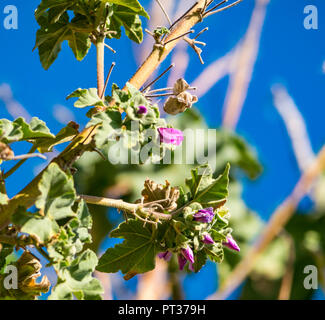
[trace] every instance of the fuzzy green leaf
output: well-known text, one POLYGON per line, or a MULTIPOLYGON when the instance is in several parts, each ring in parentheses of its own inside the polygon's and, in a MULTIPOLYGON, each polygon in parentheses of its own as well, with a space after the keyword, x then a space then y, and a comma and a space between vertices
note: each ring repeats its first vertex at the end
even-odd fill
POLYGON ((71 300, 75 297, 79 300, 97 300, 101 299, 101 294, 103 293, 103 289, 99 281, 92 276, 98 261, 96 254, 89 249, 84 252, 68 266, 59 269, 58 274, 59 278, 57 286, 53 290, 49 300, 71 300))
POLYGON ((96 132, 95 139, 96 144, 97 148, 101 149, 106 143, 114 138, 113 136, 115 132, 121 128, 122 122, 121 113, 118 111, 106 110, 108 111, 97 113, 95 114, 90 121, 87 126, 88 127, 96 125, 100 125, 96 132))
POLYGON ((22 139, 25 140, 34 140, 40 138, 53 138, 54 136, 47 127, 45 122, 41 120, 36 117, 32 118, 30 123, 28 125, 22 117, 15 119, 14 123, 18 125, 21 129, 23 133, 23 135, 22 139))
POLYGON ((81 89, 79 88, 69 95, 66 99, 74 98, 78 98, 74 105, 77 108, 83 108, 91 106, 105 106, 104 102, 102 101, 98 95, 97 89, 95 88, 85 89, 81 89))
POLYGON ((76 199, 76 194, 75 192, 73 178, 62 171, 59 166, 55 163, 51 163, 43 174, 38 186, 41 193, 37 200, 35 204, 37 208, 39 208, 44 215, 52 218, 56 220, 68 217, 76 216, 75 215, 71 208, 76 199))
POLYGON ((50 240, 54 235, 58 233, 59 229, 58 225, 55 221, 48 217, 44 217, 37 213, 32 214, 32 213, 27 212, 25 208, 19 207, 15 213, 12 218, 12 222, 17 225, 21 226, 21 232, 22 232, 38 237, 39 241, 43 243, 50 240))
POLYGON ((76 128, 75 123, 71 122, 67 126, 60 130, 60 131, 55 137, 47 138, 41 138, 36 140, 35 144, 39 152, 42 153, 51 152, 54 146, 70 141, 78 134, 77 126, 76 128))
POLYGON ((0 119, 0 134, 1 138, 5 143, 9 143, 19 141, 26 140, 34 142, 38 139, 43 138, 53 138, 55 135, 51 134, 45 123, 36 117, 32 118, 31 123, 27 124, 24 118, 20 117, 13 121, 10 121, 6 119, 0 119))

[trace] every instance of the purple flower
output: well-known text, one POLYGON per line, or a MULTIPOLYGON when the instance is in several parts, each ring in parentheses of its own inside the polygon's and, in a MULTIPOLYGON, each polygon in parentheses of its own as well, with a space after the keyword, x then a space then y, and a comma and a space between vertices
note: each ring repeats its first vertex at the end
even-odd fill
POLYGON ((240 249, 238 245, 231 235, 228 235, 227 237, 227 241, 222 243, 224 244, 223 245, 231 249, 236 251, 240 251, 240 249))
POLYGON ((186 259, 187 260, 191 263, 194 263, 194 255, 192 250, 188 245, 186 249, 181 249, 181 252, 182 254, 186 259))
POLYGON ((213 208, 205 208, 207 209, 202 209, 198 211, 198 212, 193 215, 195 221, 201 222, 204 223, 209 223, 213 220, 214 214, 213 208))
POLYGON ((158 253, 158 257, 161 259, 165 259, 163 260, 168 261, 171 259, 172 255, 173 254, 169 251, 164 252, 158 253))
POLYGON ((190 262, 189 266, 189 270, 193 272, 195 272, 192 262, 191 264, 190 262))
POLYGON ((142 115, 147 114, 148 110, 146 106, 139 106, 137 112, 138 115, 142 115))
POLYGON ((172 144, 178 146, 181 144, 184 138, 182 131, 176 129, 170 128, 158 128, 158 129, 160 136, 160 141, 167 144, 172 144))
POLYGON ((213 244, 214 242, 214 241, 210 235, 209 234, 205 234, 203 238, 203 243, 208 244, 213 244))
POLYGON ((182 255, 178 255, 178 259, 179 267, 180 270, 183 270, 187 262, 186 258, 182 255))

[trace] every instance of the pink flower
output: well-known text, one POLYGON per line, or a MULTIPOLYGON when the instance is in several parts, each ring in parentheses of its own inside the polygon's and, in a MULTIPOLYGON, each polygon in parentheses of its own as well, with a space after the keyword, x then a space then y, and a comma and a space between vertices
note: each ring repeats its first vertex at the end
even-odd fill
POLYGON ((158 129, 160 136, 160 141, 167 144, 172 144, 178 146, 181 144, 184 139, 184 137, 182 131, 172 128, 158 128, 158 129))
POLYGON ((231 249, 236 251, 240 251, 240 249, 238 245, 234 239, 233 239, 231 235, 228 235, 227 237, 227 241, 222 243, 224 244, 223 245, 231 249))
POLYGON ((158 253, 158 257, 165 260, 165 261, 169 261, 171 259, 172 255, 173 254, 169 251, 164 252, 158 253))
POLYGON ((181 252, 186 259, 187 260, 191 263, 194 263, 194 255, 192 250, 188 245, 186 249, 181 249, 181 252))
POLYGON ((209 223, 213 220, 214 214, 213 208, 208 208, 204 209, 198 210, 198 212, 193 215, 195 221, 198 221, 204 223, 209 223))
POLYGON ((213 244, 214 242, 214 241, 210 235, 209 234, 205 234, 203 238, 203 243, 208 244, 213 244))

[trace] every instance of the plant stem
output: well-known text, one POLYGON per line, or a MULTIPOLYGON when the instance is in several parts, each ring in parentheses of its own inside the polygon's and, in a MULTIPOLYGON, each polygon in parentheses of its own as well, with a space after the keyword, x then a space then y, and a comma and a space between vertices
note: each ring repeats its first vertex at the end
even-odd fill
POLYGON ((98 205, 102 206, 115 208, 122 211, 131 212, 138 210, 139 206, 138 204, 133 204, 127 203, 122 200, 105 198, 101 197, 92 196, 84 195, 80 195, 80 198, 84 200, 86 203, 98 205))
MULTIPOLYGON (((7 172, 3 175, 3 179, 6 179, 7 178, 15 172, 19 167, 25 163, 26 160, 27 162, 27 158, 20 160, 16 165, 15 165, 7 172)), ((34 147, 33 145, 28 153, 29 154, 31 154, 35 152, 37 148, 36 148, 35 144, 34 147)))
MULTIPOLYGON (((154 48, 150 55, 129 81, 131 84, 137 88, 141 87, 153 73, 157 68, 165 59, 174 48, 181 39, 180 37, 178 40, 167 43, 162 51, 158 48, 154 48)), ((188 31, 195 25, 201 21, 200 13, 205 5, 205 0, 200 0, 191 9, 174 27, 166 39, 165 38, 165 43, 172 39, 174 39, 185 34, 188 31)))
POLYGON ((165 220, 169 220, 173 217, 172 216, 171 214, 160 213, 158 212, 154 212, 147 208, 143 208, 143 204, 136 204, 124 202, 123 200, 117 199, 113 199, 100 197, 84 195, 80 195, 80 199, 83 199, 86 203, 91 204, 114 208, 131 214, 135 214, 136 212, 141 211, 142 214, 148 216, 152 216, 156 218, 157 219, 165 220))
POLYGON ((104 51, 105 47, 104 38, 102 37, 98 37, 97 40, 96 44, 97 54, 97 82, 98 96, 101 97, 103 96, 105 81, 104 76, 104 51))

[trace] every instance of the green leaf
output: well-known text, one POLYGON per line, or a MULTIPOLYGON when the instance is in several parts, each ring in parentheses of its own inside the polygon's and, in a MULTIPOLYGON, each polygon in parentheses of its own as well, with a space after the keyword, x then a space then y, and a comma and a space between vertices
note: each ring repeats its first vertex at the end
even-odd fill
POLYGON ((85 89, 81 89, 79 88, 69 95, 66 99, 74 98, 78 98, 74 105, 77 108, 83 108, 91 106, 105 106, 104 102, 102 101, 98 95, 97 90, 96 88, 85 89))
POLYGON ((0 134, 1 140, 2 140, 6 143, 12 143, 10 142, 18 141, 22 139, 23 135, 22 131, 18 124, 13 122, 6 119, 1 119, 0 122, 0 134))
POLYGON ((221 204, 226 201, 228 195, 229 175, 230 166, 228 163, 223 174, 218 177, 217 179, 213 179, 210 167, 206 165, 192 170, 192 178, 186 180, 186 185, 190 188, 192 195, 192 200, 200 203, 203 207, 216 206, 221 204))
POLYGON ((32 214, 26 211, 26 209, 20 206, 15 213, 12 218, 12 222, 17 225, 21 226, 21 232, 29 234, 37 237, 41 243, 48 241, 55 235, 59 232, 59 226, 55 221, 48 217, 44 217, 36 213, 32 214))
POLYGON ((68 43, 78 61, 82 61, 87 54, 91 46, 91 42, 88 33, 75 32, 74 30, 71 30, 71 34, 68 38, 68 43))
POLYGON ((31 123, 27 124, 24 118, 20 117, 13 121, 13 122, 6 119, 0 119, 0 136, 2 141, 6 143, 10 143, 18 141, 27 140, 33 142, 38 139, 43 138, 51 138, 55 136, 50 132, 45 123, 36 117, 32 118, 31 123))
POLYGON ((39 20, 44 13, 48 10, 52 11, 52 14, 50 21, 52 22, 56 22, 61 16, 64 12, 73 6, 76 2, 76 0, 42 0, 42 1, 38 7, 35 12, 35 16, 36 20, 39 20), (55 13, 54 15, 53 13, 54 11, 55 13))
POLYGON ((25 140, 34 140, 40 138, 53 138, 54 136, 47 127, 45 122, 36 117, 32 118, 30 123, 28 125, 25 121, 24 118, 20 117, 15 120, 14 123, 18 125, 21 129, 23 133, 23 135, 22 139, 25 140))
POLYGON ((67 126, 60 130, 60 132, 54 137, 48 138, 44 138, 36 139, 38 140, 34 143, 40 153, 42 153, 51 152, 54 146, 70 141, 78 134, 77 126, 74 122, 70 122, 67 126))
POLYGON ((213 180, 210 166, 207 164, 191 170, 191 176, 193 176, 189 179, 186 179, 186 184, 189 188, 191 192, 193 199, 195 199, 198 193, 204 189, 211 184, 213 180))
POLYGON ((207 255, 205 251, 203 250, 199 250, 195 255, 195 261, 193 265, 194 271, 195 273, 199 272, 206 263, 207 261, 207 255))
POLYGON ((114 13, 111 18, 110 25, 110 29, 117 32, 117 34, 112 36, 116 38, 121 38, 121 27, 123 26, 126 34, 129 38, 137 43, 141 43, 143 39, 143 35, 142 24, 141 20, 138 15, 137 15, 131 10, 125 7, 118 6, 114 9, 114 13))
POLYGON ((99 281, 92 276, 98 261, 96 254, 92 251, 88 249, 78 256, 79 257, 72 262, 70 266, 64 267, 59 269, 58 274, 59 278, 57 286, 53 290, 49 299, 52 300, 72 300, 74 295, 79 300, 99 300, 104 291, 99 281))
POLYGON ((21 229, 21 232, 36 236, 38 237, 41 243, 43 243, 51 239, 59 230, 58 226, 55 221, 54 221, 49 218, 45 217, 46 218, 32 218, 30 219, 25 223, 21 229))
POLYGON ((2 248, 0 252, 0 274, 2 274, 3 270, 8 262, 9 256, 13 253, 14 249, 14 245, 10 245, 8 244, 2 243, 2 248))
POLYGON ((149 15, 148 14, 137 0, 102 0, 102 1, 118 5, 123 6, 128 8, 134 12, 145 17, 149 19, 149 15))
POLYGON ((55 163, 51 163, 43 174, 38 186, 41 194, 38 198, 35 204, 38 209, 40 209, 43 214, 52 218, 56 220, 68 217, 76 216, 75 215, 71 208, 76 199, 76 194, 75 192, 73 178, 62 171, 59 166, 55 163))
POLYGON ((97 268, 98 271, 110 273, 120 270, 125 274, 130 273, 134 274, 147 272, 155 268, 155 242, 151 230, 152 226, 143 226, 143 222, 134 220, 129 220, 128 223, 125 222, 119 225, 119 227, 111 232, 111 236, 125 239, 122 244, 118 244, 113 248, 109 248, 100 259, 97 268))
POLYGON ((208 256, 210 260, 217 263, 221 263, 223 260, 224 256, 224 252, 222 248, 215 244, 208 248, 207 247, 204 249, 208 256))
POLYGON ((41 17, 40 17, 38 21, 41 27, 36 34, 36 43, 34 49, 37 48, 39 49, 39 54, 40 58, 43 68, 47 70, 52 64, 56 59, 58 55, 61 50, 61 46, 63 41, 68 39, 70 35, 71 31, 69 27, 69 17, 66 11, 54 25, 50 23, 48 14, 46 13, 41 17))
POLYGON ((96 132, 95 138, 96 146, 101 149, 109 141, 114 139, 113 135, 117 130, 121 129, 122 123, 121 113, 116 110, 106 110, 106 111, 95 114, 87 125, 89 127, 96 125, 100 125, 96 132))

